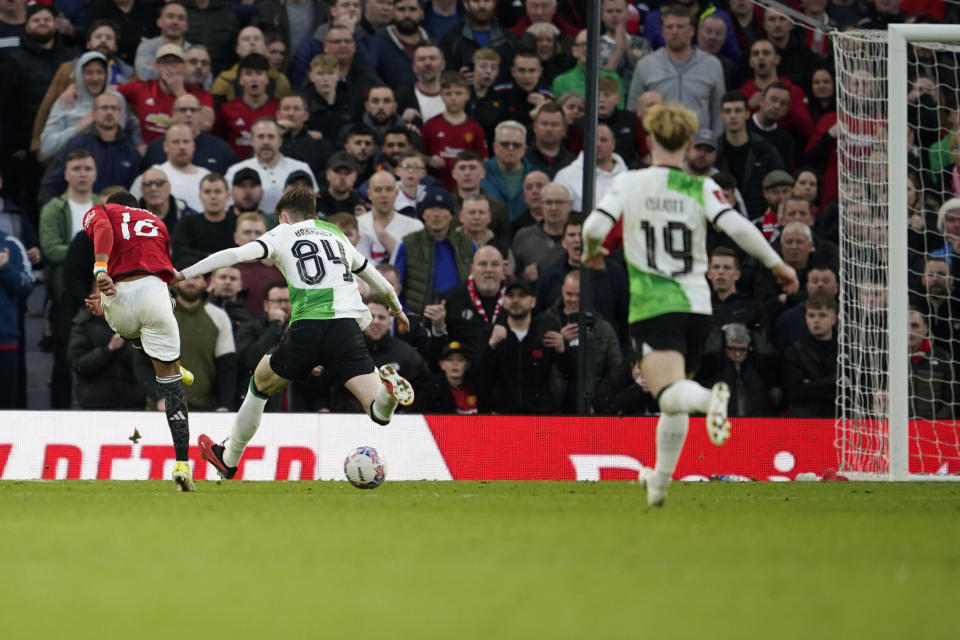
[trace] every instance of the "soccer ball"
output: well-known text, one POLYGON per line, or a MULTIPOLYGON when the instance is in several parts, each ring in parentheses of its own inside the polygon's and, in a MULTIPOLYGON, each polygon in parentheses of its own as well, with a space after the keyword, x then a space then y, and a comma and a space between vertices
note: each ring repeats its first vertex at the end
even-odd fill
POLYGON ((363 489, 373 489, 381 485, 386 478, 386 461, 373 447, 361 446, 352 451, 344 461, 344 471, 347 479, 353 486, 363 489))

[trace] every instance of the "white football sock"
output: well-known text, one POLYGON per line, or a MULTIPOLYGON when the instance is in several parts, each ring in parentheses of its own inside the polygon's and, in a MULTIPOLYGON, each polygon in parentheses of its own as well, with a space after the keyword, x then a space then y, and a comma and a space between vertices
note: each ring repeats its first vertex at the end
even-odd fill
POLYGON ((374 401, 371 408, 371 411, 376 420, 383 423, 389 422, 392 418, 398 403, 395 397, 387 388, 385 384, 380 384, 377 390, 374 401))
POLYGON ((681 380, 672 384, 659 394, 658 402, 661 412, 667 414, 680 414, 699 413, 706 414, 709 409, 711 394, 710 390, 691 380, 681 380))
POLYGON ((262 417, 267 398, 260 396, 250 388, 238 412, 223 454, 224 463, 229 467, 236 467, 247 445, 256 432, 262 417))
POLYGON ((672 414, 663 413, 658 420, 656 432, 656 446, 657 452, 655 469, 661 481, 668 483, 674 472, 688 432, 689 415, 685 414, 672 414))

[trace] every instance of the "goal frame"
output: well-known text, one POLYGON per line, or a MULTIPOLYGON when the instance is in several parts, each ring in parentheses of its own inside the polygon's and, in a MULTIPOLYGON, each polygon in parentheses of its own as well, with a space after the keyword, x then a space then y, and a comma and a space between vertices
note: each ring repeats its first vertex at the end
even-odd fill
POLYGON ((931 474, 911 474, 909 468, 909 448, 910 444, 909 401, 908 312, 909 308, 908 265, 907 222, 908 202, 907 197, 908 45, 915 43, 960 43, 960 25, 894 24, 888 26, 887 93, 887 139, 889 163, 888 182, 888 306, 887 311, 888 355, 888 473, 843 472, 852 479, 901 481, 918 480, 928 481, 943 480, 960 481, 960 476, 943 476, 931 474))

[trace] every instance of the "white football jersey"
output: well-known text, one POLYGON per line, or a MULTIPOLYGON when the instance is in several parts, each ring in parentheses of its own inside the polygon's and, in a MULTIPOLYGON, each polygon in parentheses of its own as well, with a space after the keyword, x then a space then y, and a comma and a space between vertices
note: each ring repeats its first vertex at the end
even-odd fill
POLYGON ((612 187, 595 208, 617 220, 622 217, 624 250, 630 282, 629 322, 635 322, 663 314, 681 312, 711 315, 711 294, 705 275, 708 264, 706 249, 707 223, 713 223, 725 211, 733 209, 725 200, 722 190, 712 178, 692 176, 676 168, 655 166, 646 169, 622 173, 615 178, 612 187))
POLYGON ((371 321, 371 314, 361 298, 355 275, 368 262, 344 236, 339 228, 325 221, 310 219, 290 225, 282 223, 256 240, 263 246, 267 257, 273 261, 283 274, 288 284, 292 312, 290 323, 303 319, 355 318, 363 328, 371 321))

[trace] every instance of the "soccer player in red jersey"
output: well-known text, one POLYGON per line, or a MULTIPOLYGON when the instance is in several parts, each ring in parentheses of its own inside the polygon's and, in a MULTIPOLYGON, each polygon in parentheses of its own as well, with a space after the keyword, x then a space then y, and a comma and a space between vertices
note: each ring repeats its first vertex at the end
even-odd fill
POLYGON ((422 130, 423 152, 429 159, 429 164, 436 177, 442 181, 444 188, 451 192, 455 191, 457 185, 452 175, 456 157, 461 151, 469 149, 474 151, 484 158, 489 157, 484 130, 477 121, 467 115, 464 110, 470 96, 468 83, 460 72, 448 71, 441 75, 441 95, 445 108, 441 114, 427 121, 422 130))
POLYGON ((109 196, 106 205, 96 205, 85 214, 82 222, 84 230, 94 241, 95 262, 93 271, 100 294, 88 298, 87 305, 94 314, 103 315, 112 329, 141 349, 151 358, 174 444, 176 460, 172 477, 183 491, 195 491, 188 459, 189 436, 188 409, 183 390, 183 375, 192 383, 192 375, 180 368, 180 335, 167 287, 175 273, 170 260, 170 237, 164 222, 150 212, 139 208, 137 199, 125 191, 109 196))

